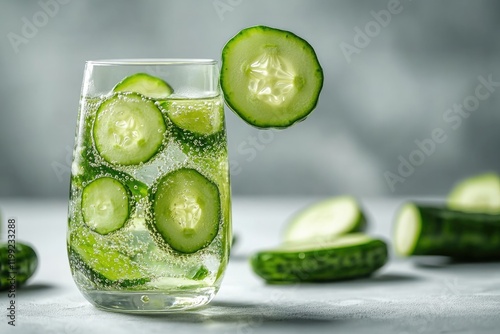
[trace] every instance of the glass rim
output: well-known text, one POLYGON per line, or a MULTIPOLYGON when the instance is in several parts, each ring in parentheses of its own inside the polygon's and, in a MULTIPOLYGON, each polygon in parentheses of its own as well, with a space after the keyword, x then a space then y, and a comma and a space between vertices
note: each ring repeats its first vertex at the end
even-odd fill
POLYGON ((214 59, 206 59, 184 58, 139 58, 135 59, 131 58, 129 59, 111 59, 89 60, 85 62, 88 65, 115 66, 122 66, 161 65, 216 65, 218 62, 214 59))

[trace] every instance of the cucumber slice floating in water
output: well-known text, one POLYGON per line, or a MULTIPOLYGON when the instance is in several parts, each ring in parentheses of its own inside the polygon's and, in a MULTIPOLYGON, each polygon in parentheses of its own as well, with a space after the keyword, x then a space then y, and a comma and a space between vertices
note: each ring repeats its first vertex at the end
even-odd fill
POLYGON ((145 73, 136 73, 136 74, 129 76, 124 79, 113 88, 113 92, 133 92, 138 93, 150 98, 157 99, 162 99, 167 97, 173 93, 173 90, 171 86, 163 80, 145 73))
POLYGON ((102 177, 93 181, 84 188, 82 194, 82 212, 85 224, 99 234, 107 234, 121 228, 125 223, 129 215, 129 197, 126 188, 118 181, 109 177, 102 177))
POLYGON ((344 234, 363 231, 366 226, 366 219, 358 203, 355 198, 348 196, 342 196, 324 200, 314 204, 302 210, 291 219, 284 233, 284 242, 292 242, 301 241, 309 239, 329 239, 344 234))
POLYGON ((104 101, 98 109, 93 128, 93 132, 96 148, 102 157, 111 164, 132 165, 147 161, 153 157, 160 149, 166 129, 166 125, 161 112, 157 107, 154 102, 136 93, 131 93, 127 94, 116 94, 104 101))
POLYGON ((160 103, 161 107, 165 110, 172 122, 179 128, 204 136, 213 134, 222 130, 224 121, 223 114, 223 105, 218 101, 201 99, 197 100, 190 99, 190 100, 173 99, 169 101, 164 101, 160 103))
POLYGON ((395 251, 401 256, 420 255, 438 255, 473 260, 483 260, 500 259, 500 214, 473 213, 454 210, 444 207, 437 207, 421 205, 413 203, 406 203, 400 210, 395 221, 394 236, 395 251))
POLYGON ((448 197, 448 206, 453 209, 471 212, 496 213, 500 213, 500 177, 494 173, 486 173, 467 178, 460 182, 453 188, 448 197))
POLYGON ((140 266, 130 258, 115 250, 109 242, 103 236, 95 235, 91 231, 84 228, 77 228, 73 232, 69 250, 69 257, 72 264, 72 268, 76 268, 83 272, 94 284, 106 286, 111 286, 116 285, 122 287, 129 287, 146 283, 149 279, 140 266))
POLYGON ((285 128, 306 118, 316 106, 323 83, 323 72, 313 48, 308 42, 290 32, 264 26, 255 26, 243 30, 226 43, 222 53, 221 84, 225 99, 230 108, 251 125, 262 128, 285 128))
POLYGON ((387 246, 385 242, 360 233, 352 233, 324 243, 316 242, 304 242, 290 243, 275 249, 260 251, 251 258, 251 266, 256 274, 271 283, 305 282, 333 281, 363 277, 370 275, 386 263, 388 257, 387 246))
POLYGON ((220 198, 217 186, 194 169, 181 168, 166 175, 159 181, 153 200, 154 226, 165 241, 174 249, 183 253, 193 253, 209 245, 218 233, 221 211, 220 198))

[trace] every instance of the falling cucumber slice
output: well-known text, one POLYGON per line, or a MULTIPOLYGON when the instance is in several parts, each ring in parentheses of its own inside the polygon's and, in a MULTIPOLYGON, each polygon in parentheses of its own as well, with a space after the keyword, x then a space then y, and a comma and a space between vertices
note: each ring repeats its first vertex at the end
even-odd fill
POLYGON ((219 132, 222 128, 224 123, 223 112, 224 112, 222 103, 218 100, 210 99, 192 99, 188 100, 176 99, 172 99, 172 100, 160 102, 160 105, 166 112, 171 121, 178 127, 196 134, 206 136, 219 132))
POLYGON ((126 188, 118 181, 109 177, 103 177, 95 180, 86 186, 82 193, 82 211, 85 224, 99 234, 107 234, 121 228, 125 223, 129 215, 129 197, 126 188))
POLYGON ((261 128, 285 128, 306 118, 316 106, 323 83, 323 72, 314 50, 310 44, 303 39, 290 32, 264 26, 254 26, 243 30, 226 43, 222 53, 221 85, 227 105, 244 120, 254 126, 261 128))
POLYGON ((103 236, 95 235, 89 230, 82 228, 76 228, 71 236, 69 252, 69 257, 72 269, 77 269, 83 272, 85 276, 95 284, 103 286, 111 286, 130 287, 143 284, 149 281, 149 279, 140 266, 130 258, 115 250, 103 236))
POLYGON ((343 234, 363 231, 366 226, 366 219, 358 203, 355 198, 346 196, 336 197, 324 200, 314 204, 298 212, 289 222, 284 234, 284 242, 293 242, 311 239, 330 239, 343 234))
POLYGON ((420 255, 438 255, 470 260, 500 260, 500 214, 489 214, 458 211, 443 207, 436 207, 412 203, 406 203, 399 211, 395 222, 394 233, 394 244, 396 252, 401 256, 420 255))
POLYGON ((274 249, 260 251, 251 258, 251 266, 256 274, 271 283, 309 282, 332 281, 350 279, 368 276, 384 265, 388 257, 387 246, 385 242, 360 233, 352 233, 327 242, 304 242, 290 243, 274 249))
POLYGON ((132 75, 125 78, 113 88, 113 92, 133 92, 138 93, 147 97, 155 99, 163 99, 167 97, 173 93, 173 90, 171 86, 163 80, 145 73, 139 73, 132 75))
POLYGON ((500 213, 500 177, 495 173, 486 173, 467 178, 458 183, 451 191, 448 197, 448 206, 453 209, 471 212, 486 213, 500 213))
POLYGON ((193 253, 209 245, 218 233, 221 211, 219 192, 217 186, 194 169, 181 168, 166 175, 158 182, 157 189, 153 197, 154 227, 164 240, 174 249, 182 253, 193 253))
POLYGON ((157 107, 154 102, 136 93, 131 93, 127 94, 116 94, 104 101, 98 109, 93 128, 93 134, 96 148, 100 155, 108 162, 113 164, 132 165, 146 162, 152 158, 160 149, 166 129, 166 125, 161 112, 157 107))

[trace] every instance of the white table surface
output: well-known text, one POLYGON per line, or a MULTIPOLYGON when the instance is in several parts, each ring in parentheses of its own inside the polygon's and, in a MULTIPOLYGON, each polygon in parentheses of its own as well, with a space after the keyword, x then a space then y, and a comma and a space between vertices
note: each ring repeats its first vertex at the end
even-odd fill
MULTIPOLYGON (((339 333, 349 331, 353 333, 500 333, 500 263, 469 263, 455 264, 425 259, 401 260, 393 256, 388 264, 371 278, 333 283, 276 286, 268 285, 252 273, 248 264, 248 257, 254 250, 277 245, 286 218, 298 208, 310 203, 313 199, 257 198, 235 198, 233 202, 234 230, 239 238, 220 291, 210 305, 196 311, 162 315, 128 315, 100 311, 88 303, 80 294, 72 280, 66 255, 65 235, 66 234, 66 201, 14 200, 0 200, 0 209, 4 220, 14 216, 18 223, 17 240, 35 244, 40 260, 39 269, 26 287, 17 291, 16 302, 16 327, 7 325, 6 308, 9 302, 6 292, 0 292, 0 333, 66 333, 70 334, 107 333, 244 333, 339 333)), ((394 213, 401 201, 384 199, 362 201, 370 220, 370 233, 389 239, 394 213)))

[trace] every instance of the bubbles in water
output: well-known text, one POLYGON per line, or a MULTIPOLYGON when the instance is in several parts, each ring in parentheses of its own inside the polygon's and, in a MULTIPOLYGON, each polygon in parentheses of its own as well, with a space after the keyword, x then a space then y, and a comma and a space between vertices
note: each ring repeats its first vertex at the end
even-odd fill
MULTIPOLYGON (((181 254, 175 251, 157 234, 151 232, 149 224, 154 224, 150 198, 146 197, 132 202, 130 217, 123 228, 105 236, 98 235, 86 228, 84 235, 92 235, 100 246, 89 248, 89 252, 94 254, 93 259, 79 265, 72 265, 72 269, 91 280, 98 285, 112 285, 112 289, 126 289, 119 286, 124 280, 111 281, 92 274, 87 267, 94 267, 105 254, 102 246, 105 245, 105 249, 118 252, 127 258, 127 260, 140 266, 148 278, 152 280, 168 277, 179 279, 176 284, 183 284, 187 273, 199 267, 202 262, 210 272, 205 281, 209 284, 214 281, 222 260, 221 248, 222 232, 217 236, 211 246, 193 254, 181 254)), ((111 164, 103 160, 93 146, 90 126, 85 130, 78 142, 88 165, 84 166, 84 174, 90 172, 94 175, 112 177, 123 183, 131 181, 134 191, 140 188, 134 181, 140 181, 146 184, 148 194, 156 193, 156 181, 167 173, 182 167, 195 168, 217 184, 223 198, 228 197, 227 162, 224 169, 220 168, 221 163, 227 160, 226 139, 224 131, 210 136, 199 136, 185 130, 173 131, 175 125, 170 122, 161 150, 148 162, 128 166, 111 164)), ((196 114, 196 110, 205 111, 215 111, 205 118, 197 115, 193 118, 196 123, 206 119, 215 124, 223 119, 223 115, 218 119, 215 107, 221 105, 219 100, 214 101, 200 100, 196 107, 173 101, 170 106, 186 112, 186 108, 196 114)), ((90 182, 85 180, 81 186, 75 185, 70 207, 72 228, 78 229, 84 225, 79 206, 81 202, 81 189, 90 182)), ((85 122, 91 125, 101 101, 97 100, 82 107, 87 109, 85 122)), ((178 214, 197 217, 198 213, 196 206, 187 208, 179 208, 178 214)), ((124 268, 115 268, 116 273, 126 277, 128 271, 124 268)), ((140 300, 145 303, 149 301, 149 297, 145 294, 140 300)), ((118 258, 114 258, 112 264, 122 264, 118 258)))

